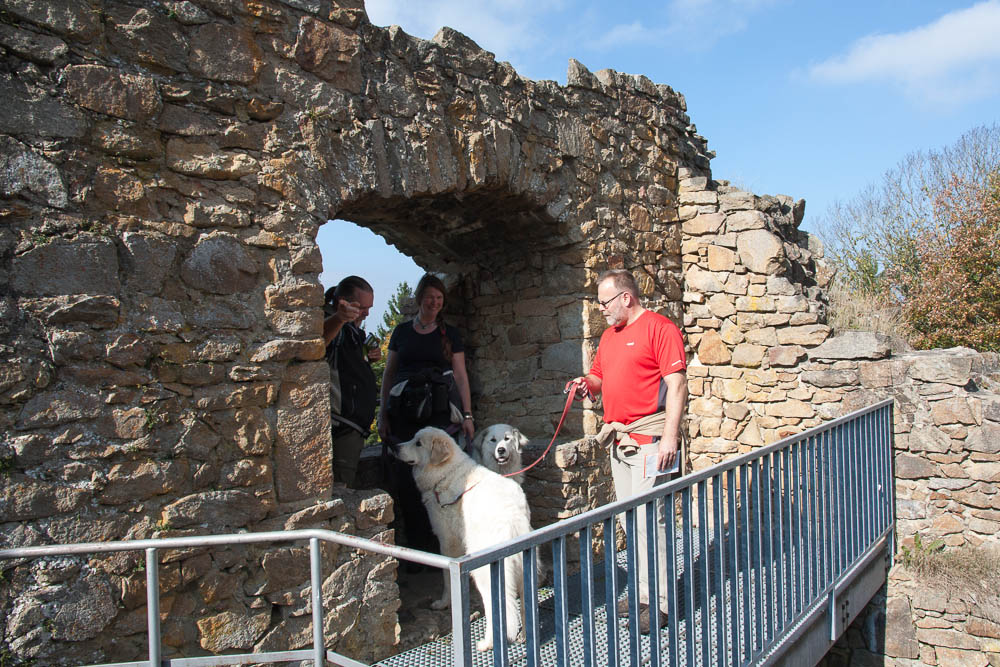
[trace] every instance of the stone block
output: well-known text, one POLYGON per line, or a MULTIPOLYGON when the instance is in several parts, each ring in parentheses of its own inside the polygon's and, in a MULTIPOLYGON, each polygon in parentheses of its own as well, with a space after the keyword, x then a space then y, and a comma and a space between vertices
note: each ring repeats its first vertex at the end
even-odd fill
POLYGON ((259 171, 260 165, 257 160, 245 153, 229 150, 223 150, 214 145, 208 143, 187 141, 175 138, 167 141, 166 154, 167 165, 170 169, 181 174, 215 180, 236 180, 259 171))
POLYGON ((767 350, 764 346, 757 345, 749 343, 741 343, 734 348, 732 355, 732 365, 740 367, 759 367, 767 350))
POLYGON ((12 287, 22 294, 36 296, 79 294, 117 294, 120 290, 117 254, 113 243, 104 241, 69 242, 56 241, 31 249, 13 259, 12 287))
POLYGON ((338 25, 319 21, 310 17, 304 17, 300 20, 294 52, 295 59, 304 70, 312 72, 321 78, 330 82, 336 87, 356 94, 361 92, 363 80, 361 71, 360 40, 357 34, 338 25))
POLYGON ((220 653, 229 649, 251 649, 256 641, 262 637, 267 630, 271 620, 270 610, 259 613, 238 613, 230 611, 199 619, 197 623, 199 634, 199 643, 203 649, 216 653, 220 653))
POLYGON ((731 233, 734 232, 742 232, 750 230, 764 230, 767 225, 767 217, 764 213, 754 210, 741 210, 729 215, 726 219, 726 231, 731 233))
POLYGON ((717 293, 707 300, 707 306, 711 314, 715 317, 722 319, 729 317, 737 312, 730 298, 721 293, 717 293))
POLYGON ((945 647, 974 651, 980 650, 980 644, 978 639, 967 634, 953 630, 941 629, 917 629, 917 639, 922 642, 934 646, 938 649, 945 647))
POLYGON ((914 659, 919 658, 919 645, 908 599, 904 597, 892 597, 886 601, 886 623, 884 636, 885 640, 884 652, 887 657, 895 658, 914 659))
POLYGON ((689 410, 692 414, 704 417, 723 417, 723 404, 721 400, 716 398, 698 398, 690 402, 689 410))
POLYGON ((20 479, 5 476, 4 484, 0 485, 0 510, 5 521, 29 521, 77 511, 83 508, 90 498, 90 494, 85 490, 63 485, 26 478, 20 479))
POLYGON ((69 203, 67 192, 58 168, 29 147, 10 137, 0 136, 0 194, 5 197, 20 196, 31 201, 35 200, 56 208, 66 208, 69 203))
MULTIPOLYGON (((729 405, 738 405, 745 399, 747 390, 746 381, 741 378, 732 378, 728 379, 716 379, 713 383, 713 393, 722 398, 727 404, 726 416, 730 416, 729 405)), ((738 414, 738 410, 734 413, 738 414)), ((742 420, 742 417, 737 418, 742 420)))
POLYGON ((924 452, 943 453, 948 452, 951 447, 951 438, 939 429, 932 426, 924 426, 922 427, 915 427, 908 436, 907 441, 909 450, 915 452, 924 452))
MULTIPOLYGON (((801 360, 805 358, 807 353, 804 347, 797 345, 790 345, 786 346, 779 346, 768 349, 769 366, 775 366, 790 367, 797 366, 801 360)), ((775 343, 777 339, 775 335, 775 343)))
POLYGON ((910 363, 907 373, 911 378, 925 382, 940 383, 961 386, 967 385, 971 377, 972 365, 972 356, 968 355, 944 354, 939 351, 930 352, 914 353, 901 357, 910 363))
POLYGON ((22 408, 18 422, 18 428, 26 429, 55 426, 73 421, 96 418, 101 412, 101 403, 97 395, 71 390, 63 390, 42 393, 34 396, 22 408))
POLYGON ((139 62, 152 68, 177 72, 185 71, 187 62, 187 45, 182 32, 178 29, 176 21, 172 20, 162 13, 143 8, 137 9, 120 5, 111 5, 108 38, 114 50, 126 58, 135 58, 139 62))
POLYGON ((888 387, 893 384, 892 371, 892 366, 888 364, 867 362, 859 364, 859 372, 862 385, 867 388, 875 388, 888 387))
POLYGON ((42 299, 22 300, 21 305, 48 326, 55 326, 74 323, 85 323, 97 327, 112 326, 118 322, 120 303, 117 298, 109 296, 69 295, 42 299))
POLYGON ((1000 453, 1000 424, 988 422, 984 422, 981 427, 971 430, 965 441, 965 448, 970 451, 988 454, 996 454, 1000 453))
POLYGON ((198 289, 219 294, 230 294, 248 291, 256 285, 256 279, 259 269, 257 262, 239 240, 227 234, 217 234, 205 238, 198 242, 181 267, 181 277, 187 284, 198 289))
POLYGON ((798 314, 807 312, 811 304, 805 296, 799 295, 790 296, 778 297, 776 301, 777 312, 798 314))
POLYGON ((931 414, 935 424, 940 425, 962 424, 967 425, 972 425, 976 423, 976 419, 973 415, 971 407, 967 398, 963 397, 955 397, 937 401, 934 401, 931 405, 931 414))
POLYGON ((922 457, 903 453, 898 453, 895 458, 895 467, 896 477, 900 479, 923 479, 941 476, 942 472, 938 466, 932 462, 922 457))
POLYGON ((783 244, 780 238, 765 229, 752 229, 741 233, 737 236, 737 250, 742 264, 754 273, 768 275, 776 275, 783 272, 788 264, 783 244))
POLYGON ((50 630, 53 639, 77 642, 94 638, 103 633, 118 612, 115 596, 111 587, 104 575, 97 571, 88 571, 66 588, 60 591, 59 602, 55 607, 55 612, 51 619, 50 630))
POLYGON ((330 432, 329 367, 323 362, 297 365, 289 367, 281 386, 277 410, 276 437, 274 445, 275 483, 279 498, 283 503, 328 494, 333 484, 330 432))
POLYGON ((119 504, 144 500, 153 496, 180 491, 188 473, 188 464, 175 461, 164 461, 144 460, 146 461, 127 462, 114 465, 108 473, 106 485, 98 496, 98 502, 105 504, 119 504))
POLYGON ((936 664, 949 667, 988 667, 992 664, 988 657, 980 650, 970 650, 958 649, 942 646, 935 646, 936 664))
POLYGON ((869 360, 882 359, 888 357, 891 351, 890 341, 888 336, 871 332, 846 331, 828 339, 810 352, 810 358, 821 360, 842 360, 865 359, 869 360))
MULTIPOLYGON (((77 138, 85 136, 87 125, 84 116, 65 100, 49 96, 41 89, 28 85, 12 74, 0 73, 0 93, 5 102, 0 111, 0 132, 16 136, 38 135, 42 137, 77 138)), ((42 43, 46 40, 55 40, 65 50, 65 44, 56 38, 19 30, 5 24, 0 30, 0 43, 12 40, 25 45, 42 43)), ((5 137, 4 153, 9 152, 9 147, 15 145, 15 140, 5 137)))
POLYGON ((967 465, 967 470, 970 477, 975 480, 995 483, 1000 482, 1000 462, 989 462, 987 463, 975 463, 967 465))
POLYGON ((222 23, 209 23, 194 29, 189 39, 189 67, 192 72, 213 80, 227 83, 250 84, 255 81, 263 65, 262 54, 251 32, 243 28, 222 23))
POLYGON ((790 282, 788 278, 781 276, 768 276, 766 283, 766 293, 772 296, 794 296, 798 295, 798 291, 795 285, 790 282))
POLYGON ((572 377, 581 373, 585 370, 585 359, 584 348, 580 341, 569 340, 547 346, 542 353, 541 364, 542 370, 558 372, 568 377, 572 377))
POLYGON ((703 213, 686 220, 683 224, 682 228, 685 235, 697 236, 717 233, 725 220, 725 215, 721 213, 703 213))
POLYGON ((736 253, 728 248, 723 248, 722 246, 710 245, 708 248, 708 269, 711 271, 731 271, 736 268, 736 253))
POLYGON ((156 85, 152 77, 121 72, 101 65, 85 65, 68 65, 63 72, 67 93, 76 103, 85 108, 115 117, 138 122, 145 122, 157 115, 162 107, 161 99, 156 85))
POLYGON ((739 312, 774 312, 776 309, 776 304, 774 299, 766 296, 741 296, 736 299, 736 307, 739 312))
POLYGON ((830 388, 831 387, 850 387, 858 384, 858 372, 851 370, 829 370, 825 371, 804 371, 801 376, 802 381, 816 387, 830 388))
POLYGON ((792 399, 768 404, 765 409, 765 414, 769 416, 780 417, 809 418, 815 414, 813 407, 807 403, 792 399))
POLYGON ((829 336, 830 328, 826 325, 803 325, 805 326, 787 327, 778 330, 778 342, 782 345, 792 345, 815 346, 823 342, 829 336))
POLYGON ((698 345, 697 350, 698 358, 701 363, 707 365, 726 364, 730 362, 732 356, 727 345, 723 341, 718 333, 713 330, 709 330, 702 337, 698 345))
POLYGON ((4 10, 15 16, 52 30, 58 34, 88 42, 99 34, 101 30, 100 16, 88 6, 72 0, 4 0, 4 10))
POLYGON ((685 278, 686 288, 690 291, 706 294, 711 293, 722 292, 723 288, 719 281, 717 276, 711 272, 703 270, 696 265, 692 265, 685 274, 685 278))
POLYGON ((209 491, 184 496, 163 508, 162 518, 174 528, 183 528, 191 526, 200 526, 210 532, 225 532, 225 530, 243 527, 264 519, 274 504, 273 498, 259 495, 250 490, 241 489, 209 491))

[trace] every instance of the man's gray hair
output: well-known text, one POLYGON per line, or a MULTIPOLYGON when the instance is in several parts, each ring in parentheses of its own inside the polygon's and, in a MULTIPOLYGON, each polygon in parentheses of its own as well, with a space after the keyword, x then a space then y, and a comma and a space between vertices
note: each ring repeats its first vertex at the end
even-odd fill
POLYGON ((616 290, 629 292, 633 298, 638 299, 640 295, 637 283, 631 272, 625 269, 614 269, 605 271, 599 275, 597 283, 599 285, 609 279, 611 279, 616 290))

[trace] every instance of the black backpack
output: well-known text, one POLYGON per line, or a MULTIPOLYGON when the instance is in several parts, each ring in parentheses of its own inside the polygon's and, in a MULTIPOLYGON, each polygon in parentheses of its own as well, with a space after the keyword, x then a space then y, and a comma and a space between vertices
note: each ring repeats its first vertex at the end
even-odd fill
POLYGON ((354 429, 366 436, 375 415, 377 403, 377 387, 375 375, 367 359, 363 345, 364 333, 353 324, 345 324, 334 340, 327 348, 327 361, 330 367, 331 379, 330 397, 332 418, 338 422, 354 429))

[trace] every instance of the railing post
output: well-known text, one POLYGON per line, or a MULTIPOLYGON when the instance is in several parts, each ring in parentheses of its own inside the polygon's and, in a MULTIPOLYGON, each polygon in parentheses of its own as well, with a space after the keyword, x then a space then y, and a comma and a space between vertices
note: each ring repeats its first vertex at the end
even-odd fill
POLYGON ((451 601, 452 627, 453 661, 454 667, 466 667, 472 664, 471 641, 469 624, 470 596, 469 576, 462 574, 460 563, 452 562, 449 566, 449 574, 451 601))
POLYGON ((150 667, 161 667, 161 635, 160 630, 158 556, 156 548, 146 548, 145 553, 146 560, 147 608, 148 645, 148 654, 150 667))
POLYGON ((319 538, 310 538, 311 589, 314 655, 313 659, 315 667, 322 667, 325 663, 325 645, 323 628, 322 583, 321 552, 319 538))

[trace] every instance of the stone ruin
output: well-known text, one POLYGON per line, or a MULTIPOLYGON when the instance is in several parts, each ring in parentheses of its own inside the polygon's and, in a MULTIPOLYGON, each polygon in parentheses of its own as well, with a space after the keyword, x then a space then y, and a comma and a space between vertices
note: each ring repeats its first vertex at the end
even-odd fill
MULTIPOLYGON (((371 25, 359 0, 0 0, 0 92, 0 448, 0 545, 15 546, 316 526, 391 542, 392 503, 385 494, 335 486, 330 471, 328 381, 321 336, 322 260, 315 238, 320 225, 336 217, 367 227, 448 280, 451 319, 466 332, 475 411, 481 422, 511 421, 536 440, 548 440, 562 405, 561 384, 586 366, 605 323, 591 301, 599 271, 620 266, 635 272, 647 304, 681 324, 691 353, 690 464, 702 467, 820 423, 897 385, 886 342, 866 337, 848 346, 829 338, 823 290, 832 276, 816 240, 799 230, 805 202, 743 192, 711 177, 711 153, 687 116, 683 96, 644 77, 570 64, 566 84, 529 80, 448 27, 428 41, 371 25)), ((168 552, 161 570, 166 655, 298 647, 310 642, 308 556, 302 548, 235 548, 168 552)), ((0 637, 11 659, 69 663, 134 658, 145 653, 144 575, 136 555, 0 563, 0 637)), ((332 649, 367 662, 391 653, 398 637, 395 561, 345 549, 324 552, 326 635, 332 649)), ((589 405, 567 427, 568 440, 527 482, 535 524, 541 525, 606 502, 611 493, 603 456, 585 436, 595 431, 600 411, 589 405)), ((971 432, 1000 422, 991 406, 966 427, 943 429, 947 473, 967 472, 973 510, 983 522, 997 522, 997 474, 977 465, 997 452, 986 443, 972 459, 960 453, 971 432)), ((993 378, 997 359, 977 357, 976 374, 993 378)))

